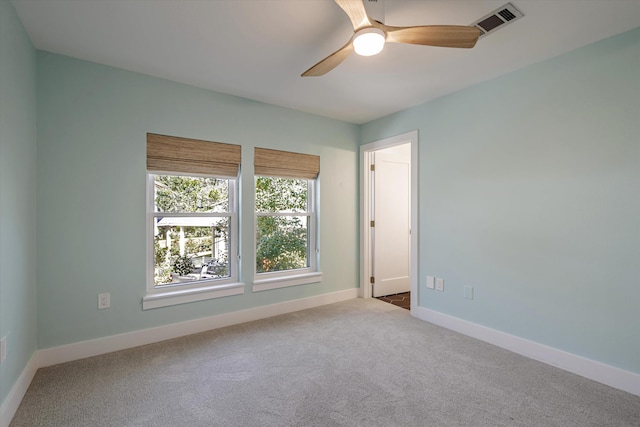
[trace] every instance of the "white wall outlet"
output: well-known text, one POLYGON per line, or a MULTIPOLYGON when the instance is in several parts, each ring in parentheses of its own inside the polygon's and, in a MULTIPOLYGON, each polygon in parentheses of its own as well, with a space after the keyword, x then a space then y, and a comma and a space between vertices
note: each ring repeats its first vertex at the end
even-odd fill
POLYGON ((110 308, 110 293, 103 293, 98 295, 98 309, 103 309, 110 308))
POLYGON ((426 283, 426 287, 429 289, 434 289, 435 287, 435 278, 432 276, 427 276, 426 283))
POLYGON ((436 278, 435 285, 435 289, 438 291, 444 291, 444 279, 440 278, 436 278))
POLYGON ((7 354, 7 336, 0 338, 0 363, 4 362, 6 358, 7 354))
POLYGON ((474 290, 472 286, 464 286, 464 298, 466 299, 473 300, 474 298, 474 290))

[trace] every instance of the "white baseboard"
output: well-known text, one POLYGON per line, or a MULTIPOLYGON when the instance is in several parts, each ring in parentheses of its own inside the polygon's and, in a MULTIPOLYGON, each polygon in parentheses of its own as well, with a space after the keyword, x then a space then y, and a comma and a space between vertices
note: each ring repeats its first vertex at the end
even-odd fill
POLYGON ((8 394, 0 407, 0 427, 8 427, 24 396, 39 366, 38 357, 38 352, 36 351, 32 356, 8 394))
POLYGON ((640 374, 638 374, 608 365, 551 347, 531 341, 477 324, 432 310, 417 306, 412 312, 414 316, 420 319, 486 342, 527 357, 573 373, 635 395, 640 396, 640 374))
POLYGON ((54 347, 38 350, 39 367, 44 367, 143 345, 228 326, 261 319, 356 298, 358 294, 358 288, 347 290, 279 303, 187 321, 95 339, 54 347))

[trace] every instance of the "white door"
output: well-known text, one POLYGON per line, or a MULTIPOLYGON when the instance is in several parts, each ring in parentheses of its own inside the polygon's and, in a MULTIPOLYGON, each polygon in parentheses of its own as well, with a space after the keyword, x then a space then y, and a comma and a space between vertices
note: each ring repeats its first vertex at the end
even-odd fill
POLYGON ((376 297, 410 291, 410 182, 411 144, 405 144, 374 152, 373 193, 373 212, 374 224, 372 228, 373 276, 373 296, 376 297))

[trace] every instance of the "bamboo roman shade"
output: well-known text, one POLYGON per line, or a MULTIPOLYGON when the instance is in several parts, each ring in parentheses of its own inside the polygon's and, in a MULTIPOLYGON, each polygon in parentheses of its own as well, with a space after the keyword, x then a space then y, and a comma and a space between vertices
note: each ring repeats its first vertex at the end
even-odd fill
POLYGON ((224 177, 237 177, 241 160, 241 147, 237 145, 147 133, 147 170, 153 172, 167 172, 201 174, 212 175, 224 177))
POLYGON ((320 158, 319 156, 275 150, 260 148, 255 148, 254 153, 254 175, 276 176, 280 177, 297 178, 316 179, 320 170, 320 158))

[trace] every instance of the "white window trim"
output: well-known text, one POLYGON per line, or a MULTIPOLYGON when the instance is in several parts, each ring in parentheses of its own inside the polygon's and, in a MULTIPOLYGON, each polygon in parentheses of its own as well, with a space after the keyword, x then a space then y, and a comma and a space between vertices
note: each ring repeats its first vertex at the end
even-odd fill
MULTIPOLYGON (((230 241, 234 254, 229 253, 231 274, 229 278, 223 279, 202 280, 187 284, 155 286, 153 279, 154 274, 153 221, 155 216, 154 207, 154 173, 147 172, 147 226, 146 281, 146 293, 142 300, 142 309, 144 310, 229 296, 244 294, 244 283, 239 282, 240 255, 239 248, 239 231, 237 190, 239 184, 237 179, 229 178, 229 213, 197 213, 193 214, 173 213, 166 215, 175 216, 230 217, 230 241)), ((199 175, 181 174, 179 176, 197 176, 199 175)), ((173 173, 165 173, 169 175, 178 175, 173 173)))
MULTIPOLYGON (((321 272, 299 272, 302 270, 291 270, 292 274, 285 276, 281 275, 277 277, 265 278, 254 280, 252 291, 257 292, 274 289, 312 283, 316 283, 322 281, 323 275, 321 272)), ((270 273, 262 273, 266 275, 270 273)))
MULTIPOLYGON (((318 208, 319 182, 319 178, 314 179, 308 179, 307 194, 307 211, 301 212, 292 212, 262 213, 254 212, 254 230, 253 247, 254 253, 253 257, 254 273, 252 292, 257 292, 281 288, 321 282, 323 276, 320 270, 320 265, 319 260, 320 252, 319 245, 318 208), (309 216, 309 221, 308 228, 310 229, 309 236, 309 247, 308 251, 309 267, 299 269, 273 272, 257 273, 255 263, 257 234, 256 225, 258 216, 268 216, 266 215, 287 216, 309 216)), ((255 194, 255 176, 254 178, 254 196, 255 194)))
POLYGON ((178 286, 177 289, 169 291, 149 293, 143 298, 142 302, 143 310, 199 301, 204 300, 244 294, 244 283, 235 282, 237 283, 216 284, 207 286, 193 287, 186 289, 182 286, 178 286))

